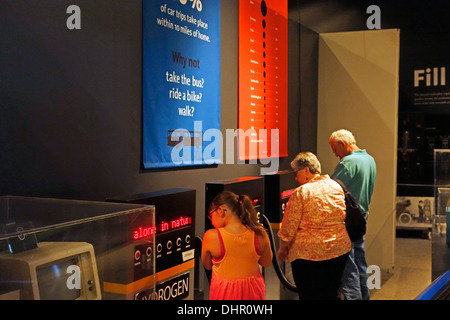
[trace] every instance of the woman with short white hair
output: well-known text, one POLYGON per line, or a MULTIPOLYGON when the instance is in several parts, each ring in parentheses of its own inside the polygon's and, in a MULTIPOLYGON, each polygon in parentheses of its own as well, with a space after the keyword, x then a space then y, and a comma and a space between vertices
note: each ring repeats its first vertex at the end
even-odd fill
POLYGON ((341 279, 347 259, 348 253, 351 249, 351 242, 345 227, 346 206, 344 193, 339 184, 327 175, 321 175, 321 165, 316 156, 310 152, 302 152, 290 163, 295 174, 296 180, 300 185, 291 196, 287 205, 280 230, 278 234, 280 241, 280 248, 276 257, 283 262, 287 257, 291 263, 293 276, 298 290, 299 298, 303 300, 327 300, 338 299, 338 293, 341 283, 341 279))

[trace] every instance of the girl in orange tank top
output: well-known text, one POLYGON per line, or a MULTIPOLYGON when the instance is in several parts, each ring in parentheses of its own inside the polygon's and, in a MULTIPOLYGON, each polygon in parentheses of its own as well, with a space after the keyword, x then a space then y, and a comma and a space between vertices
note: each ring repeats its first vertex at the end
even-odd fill
POLYGON ((272 259, 272 253, 269 240, 266 231, 257 220, 257 214, 249 197, 244 195, 238 197, 234 193, 226 191, 219 194, 211 203, 209 216, 215 228, 207 231, 203 237, 202 252, 202 262, 206 269, 213 270, 210 287, 210 300, 248 300, 265 299, 265 285, 259 266, 269 267, 272 259))

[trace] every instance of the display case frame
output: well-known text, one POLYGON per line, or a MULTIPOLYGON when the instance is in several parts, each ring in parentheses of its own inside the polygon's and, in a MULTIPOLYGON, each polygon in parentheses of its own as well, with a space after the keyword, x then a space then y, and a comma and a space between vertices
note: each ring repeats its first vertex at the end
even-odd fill
POLYGON ((448 228, 450 224, 450 149, 434 149, 434 187, 436 207, 436 211, 433 228, 432 249, 432 279, 434 280, 450 269, 450 234, 448 228))
MULTIPOLYGON (((155 288, 154 272, 155 268, 155 207, 150 205, 109 203, 108 202, 13 196, 0 196, 0 260, 9 261, 9 269, 5 263, 0 276, 0 299, 40 299, 38 292, 41 282, 36 276, 39 272, 38 268, 51 267, 59 277, 66 277, 53 282, 69 285, 71 281, 76 284, 76 272, 71 273, 67 270, 58 270, 58 263, 70 256, 72 260, 80 262, 70 266, 74 270, 79 272, 81 286, 91 286, 79 292, 98 291, 95 295, 78 294, 75 299, 134 299, 140 291, 154 292, 155 288), (90 251, 93 253, 88 268, 95 270, 90 274, 98 274, 98 281, 86 278, 81 262, 87 259, 82 253, 90 251), (79 255, 69 254, 77 247, 87 247, 92 249, 84 250, 79 255), (54 262, 47 258, 49 245, 55 248, 50 255, 54 256, 54 262), (24 282, 31 282, 31 287, 23 286, 24 282), (10 270, 23 268, 21 272, 10 270)), ((59 287, 54 295, 50 295, 50 299, 72 299, 73 295, 64 295, 68 289, 59 287)), ((45 276, 50 278, 50 272, 45 276)))

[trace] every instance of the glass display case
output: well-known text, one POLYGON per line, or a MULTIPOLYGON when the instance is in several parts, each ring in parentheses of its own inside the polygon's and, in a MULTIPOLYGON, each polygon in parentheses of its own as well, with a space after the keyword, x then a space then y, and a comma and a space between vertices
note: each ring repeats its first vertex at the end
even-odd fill
POLYGON ((450 234, 448 229, 450 225, 450 149, 434 149, 434 163, 435 193, 436 211, 433 232, 432 255, 432 274, 434 280, 450 269, 450 234))
POLYGON ((438 216, 437 223, 437 227, 441 235, 446 235, 446 243, 450 248, 450 234, 448 229, 450 225, 450 187, 446 188, 445 187, 437 188, 437 210, 438 216))
POLYGON ((155 288, 154 272, 155 268, 155 206, 145 205, 57 199, 10 196, 1 196, 0 201, 0 299, 39 299, 62 300, 87 299, 133 299, 143 294, 151 294, 155 288))
POLYGON ((445 233, 448 225, 448 218, 450 207, 450 161, 450 149, 434 149, 434 164, 435 187, 436 209, 436 217, 435 221, 440 233, 445 233))

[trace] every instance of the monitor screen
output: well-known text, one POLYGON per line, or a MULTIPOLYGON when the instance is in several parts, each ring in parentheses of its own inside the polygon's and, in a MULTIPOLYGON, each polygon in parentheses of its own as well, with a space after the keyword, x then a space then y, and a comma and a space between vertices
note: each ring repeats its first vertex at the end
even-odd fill
POLYGON ((42 300, 74 300, 80 297, 81 293, 81 290, 69 285, 68 280, 72 274, 67 272, 68 268, 73 265, 77 266, 77 260, 74 256, 73 258, 57 261, 50 264, 38 267, 36 271, 40 298, 42 300))

